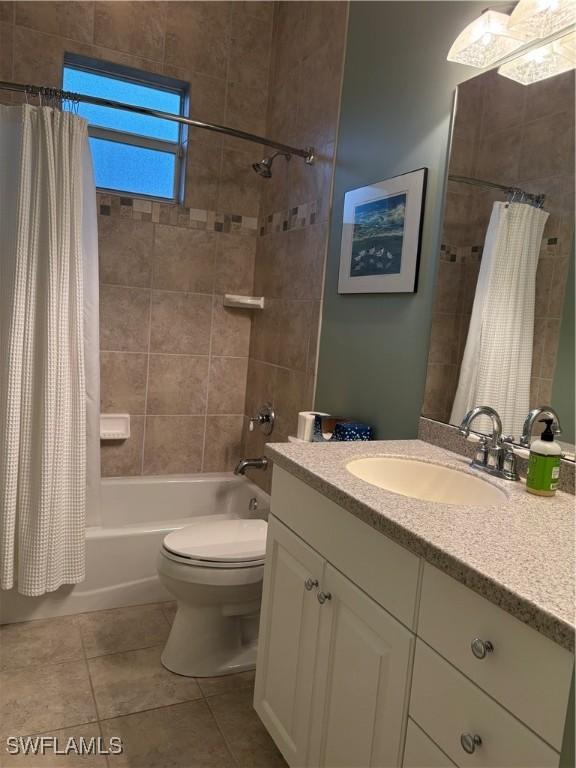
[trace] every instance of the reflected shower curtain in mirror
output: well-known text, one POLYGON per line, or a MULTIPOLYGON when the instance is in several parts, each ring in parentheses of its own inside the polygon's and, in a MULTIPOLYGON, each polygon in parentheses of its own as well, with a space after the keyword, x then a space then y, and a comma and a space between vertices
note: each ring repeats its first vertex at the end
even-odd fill
MULTIPOLYGON (((485 242, 464 355, 450 421, 454 424, 460 424, 467 411, 476 406, 485 405, 495 408, 501 416, 505 435, 520 436, 523 423, 529 411, 535 304, 535 290, 536 272, 541 241, 548 213, 525 203, 508 203, 496 202, 493 208, 485 242)), ((477 422, 478 430, 490 432, 489 420, 485 419, 477 422)))
MULTIPOLYGON (((54 108, 26 105, 15 107, 0 106, 0 588, 9 589, 16 585, 21 594, 35 596, 84 579, 85 569, 86 471, 87 443, 87 395, 85 371, 84 304, 85 257, 96 258, 95 193, 85 120, 54 108)), ((89 454, 94 457, 94 417, 89 454)), ((92 328, 89 347, 92 355, 95 335, 92 328)), ((97 319, 92 306, 90 317, 97 319)))

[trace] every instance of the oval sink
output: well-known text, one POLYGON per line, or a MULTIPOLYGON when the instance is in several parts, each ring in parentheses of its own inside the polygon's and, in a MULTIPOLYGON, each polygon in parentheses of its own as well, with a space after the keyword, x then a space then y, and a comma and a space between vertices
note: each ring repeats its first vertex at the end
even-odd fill
POLYGON ((397 494, 429 501, 451 504, 482 506, 501 506, 507 499, 505 492, 489 482, 464 472, 437 464, 433 464, 416 460, 382 456, 354 459, 346 465, 346 469, 352 474, 370 484, 390 491, 397 494))

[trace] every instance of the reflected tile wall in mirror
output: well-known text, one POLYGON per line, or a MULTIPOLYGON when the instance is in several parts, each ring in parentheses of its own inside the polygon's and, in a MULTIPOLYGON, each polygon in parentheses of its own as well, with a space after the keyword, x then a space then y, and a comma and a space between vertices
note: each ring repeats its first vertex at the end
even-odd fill
MULTIPOLYGON (((491 71, 463 83, 458 89, 449 170, 449 175, 460 175, 523 188, 528 192, 546 194, 544 209, 550 213, 542 238, 536 280, 533 357, 530 387, 530 407, 552 403, 562 416, 563 404, 554 402, 554 382, 567 288, 575 290, 568 280, 570 260, 574 258, 574 71, 525 87, 506 79, 491 71)), ((467 336, 487 227, 494 201, 507 199, 505 193, 448 181, 441 248, 439 258, 423 415, 440 421, 449 422, 467 336)), ((574 425, 564 425, 565 439, 574 443, 574 425)))

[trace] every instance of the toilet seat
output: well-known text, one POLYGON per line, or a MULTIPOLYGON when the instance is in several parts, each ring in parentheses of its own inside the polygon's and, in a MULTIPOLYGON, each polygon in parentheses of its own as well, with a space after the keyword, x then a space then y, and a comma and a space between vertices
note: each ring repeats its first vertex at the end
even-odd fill
POLYGON ((170 533, 164 539, 162 546, 163 554, 171 560, 186 565, 207 568, 243 568, 261 566, 264 562, 265 557, 267 526, 266 520, 252 519, 207 520, 205 518, 170 533))

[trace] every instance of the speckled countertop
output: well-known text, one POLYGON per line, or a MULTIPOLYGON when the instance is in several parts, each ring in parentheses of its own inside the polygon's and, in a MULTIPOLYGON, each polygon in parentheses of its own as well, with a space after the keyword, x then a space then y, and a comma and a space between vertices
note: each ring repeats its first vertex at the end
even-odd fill
POLYGON ((266 452, 276 464, 329 498, 372 527, 452 576, 519 619, 569 650, 574 651, 574 543, 575 521, 574 496, 559 492, 552 498, 537 497, 526 492, 522 481, 514 483, 492 478, 468 467, 470 459, 418 440, 401 441, 376 441, 369 443, 309 444, 267 444, 266 452), (379 455, 413 458, 452 467, 481 477, 505 491, 509 499, 502 506, 463 506, 426 501, 393 493, 369 484, 348 472, 344 467, 351 459, 379 455))

